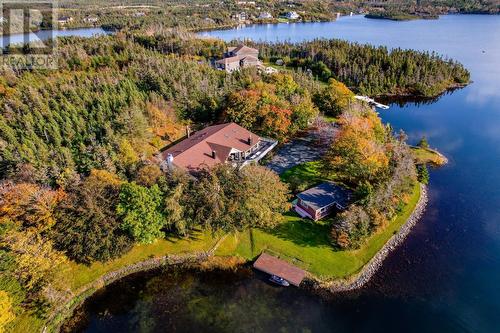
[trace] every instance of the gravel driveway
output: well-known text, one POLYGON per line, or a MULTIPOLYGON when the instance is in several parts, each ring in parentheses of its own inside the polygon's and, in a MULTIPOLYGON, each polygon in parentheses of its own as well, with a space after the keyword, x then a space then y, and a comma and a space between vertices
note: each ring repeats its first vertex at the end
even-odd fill
MULTIPOLYGON (((312 129, 303 137, 294 139, 294 140, 279 147, 272 159, 266 166, 277 173, 280 174, 289 169, 297 165, 307 162, 318 160, 327 150, 331 140, 322 140, 324 144, 318 144, 320 135, 319 130, 312 129)), ((332 124, 328 129, 323 129, 323 131, 329 131, 326 137, 333 138, 335 129, 332 124)))

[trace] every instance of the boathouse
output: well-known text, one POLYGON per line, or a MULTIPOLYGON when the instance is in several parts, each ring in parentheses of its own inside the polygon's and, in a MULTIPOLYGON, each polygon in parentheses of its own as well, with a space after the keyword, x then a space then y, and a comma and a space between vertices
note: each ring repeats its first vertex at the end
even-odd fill
POLYGON ((271 275, 275 275, 284 279, 294 286, 299 286, 306 274, 305 271, 287 262, 276 257, 270 255, 266 253, 262 253, 259 257, 255 262, 253 266, 256 269, 264 272, 271 275))

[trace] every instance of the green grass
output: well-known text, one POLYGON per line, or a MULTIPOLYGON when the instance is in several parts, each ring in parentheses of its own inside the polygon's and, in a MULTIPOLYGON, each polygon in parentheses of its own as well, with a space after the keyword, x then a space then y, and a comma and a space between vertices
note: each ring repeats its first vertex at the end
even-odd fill
POLYGON ((217 240, 208 232, 198 232, 186 239, 176 238, 167 240, 165 239, 158 240, 152 244, 134 246, 130 251, 120 258, 104 263, 96 262, 89 265, 78 264, 71 261, 63 267, 61 273, 57 277, 54 283, 56 286, 59 284, 74 291, 107 273, 132 264, 151 258, 164 256, 170 254, 190 253, 208 250, 214 246, 217 240))
MULTIPOLYGON (((128 253, 117 259, 104 263, 97 262, 89 265, 78 264, 72 261, 68 261, 67 264, 62 265, 60 272, 54 279, 53 286, 60 290, 68 290, 74 293, 84 286, 96 280, 105 274, 144 260, 156 257, 162 257, 166 255, 173 254, 191 253, 209 250, 216 244, 218 238, 213 236, 208 232, 197 232, 191 237, 184 239, 175 238, 158 240, 152 244, 134 246, 128 253)), ((9 326, 9 331, 22 333, 40 330, 44 323, 43 319, 39 318, 35 313, 26 310, 22 313, 19 313, 14 320, 9 326)))
POLYGON ((216 252, 217 255, 237 255, 249 260, 253 259, 265 250, 279 255, 283 258, 307 270, 314 275, 323 279, 342 279, 347 278, 358 272, 404 224, 415 207, 420 195, 420 187, 416 185, 413 193, 403 212, 392 221, 383 229, 369 237, 365 243, 360 249, 347 251, 338 251, 332 248, 329 238, 330 228, 328 222, 315 222, 302 219, 294 214, 290 213, 286 216, 286 221, 276 229, 268 231, 256 229, 232 235, 226 238, 216 252))
POLYGON ((425 164, 429 163, 437 166, 441 166, 447 163, 447 161, 445 157, 435 151, 431 149, 419 147, 412 147, 412 151, 415 158, 415 162, 418 164, 425 164))
POLYGON ((329 179, 321 173, 321 161, 313 161, 301 164, 291 168, 283 172, 280 176, 281 180, 288 183, 299 180, 308 187, 320 182, 329 179))
MULTIPOLYGON (((319 278, 328 279, 346 278, 358 272, 380 249, 387 241, 405 222, 413 210, 420 195, 420 188, 416 186, 410 201, 401 214, 390 223, 387 227, 370 237, 360 249, 352 251, 335 251, 331 245, 329 237, 330 226, 329 220, 316 222, 302 219, 293 213, 286 214, 284 223, 272 230, 267 230, 254 229, 243 232, 228 235, 218 248, 215 254, 221 256, 236 256, 248 260, 252 260, 265 250, 275 254, 307 270, 319 278)), ((192 237, 185 239, 167 239, 159 240, 152 244, 134 246, 132 250, 119 258, 106 263, 94 263, 90 265, 83 265, 70 261, 62 267, 53 284, 55 288, 76 293, 81 291, 83 287, 101 277, 105 274, 147 259, 172 254, 190 253, 209 250, 216 244, 218 237, 214 237, 208 232, 197 232, 192 237)), ((303 181, 305 185, 318 183, 327 179, 321 174, 319 162, 308 162, 290 169, 281 175, 283 181, 289 181, 291 177, 295 177, 303 181)), ((17 316, 15 320, 9 328, 12 332, 23 332, 41 327, 44 321, 35 314, 25 310, 17 316)))

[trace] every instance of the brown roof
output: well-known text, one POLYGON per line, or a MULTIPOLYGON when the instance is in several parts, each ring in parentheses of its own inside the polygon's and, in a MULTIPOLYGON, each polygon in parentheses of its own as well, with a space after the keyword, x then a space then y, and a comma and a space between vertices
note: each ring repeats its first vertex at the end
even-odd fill
POLYGON ((242 56, 241 59, 242 61, 247 62, 259 62, 259 59, 258 58, 251 55, 245 55, 247 56, 242 56))
POLYGON ((245 129, 235 123, 226 123, 207 127, 204 129, 194 133, 189 137, 162 152, 161 157, 165 161, 169 153, 174 156, 173 165, 190 171, 200 169, 205 165, 209 167, 226 161, 232 149, 244 152, 248 150, 260 140, 260 137, 245 129), (248 137, 252 137, 252 145, 248 144, 248 137), (216 154, 215 159, 211 156, 214 150, 216 154))
POLYGON ((215 62, 218 63, 226 64, 228 63, 240 61, 241 57, 239 56, 232 56, 234 57, 230 57, 218 60, 215 62))
POLYGON ((257 269, 270 274, 278 276, 286 280, 290 283, 298 287, 305 276, 306 272, 303 270, 282 260, 270 255, 266 253, 262 253, 259 257, 255 262, 253 266, 257 269))
POLYGON ((257 49, 246 46, 242 44, 239 45, 233 49, 230 49, 230 52, 234 53, 238 55, 242 55, 249 54, 257 53, 257 55, 259 51, 257 49))

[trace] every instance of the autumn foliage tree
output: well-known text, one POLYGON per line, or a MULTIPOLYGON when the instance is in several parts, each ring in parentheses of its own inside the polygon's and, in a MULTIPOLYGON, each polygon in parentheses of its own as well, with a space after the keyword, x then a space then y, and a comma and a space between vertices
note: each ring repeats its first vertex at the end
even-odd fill
POLYGON ((326 173, 332 175, 337 175, 341 180, 354 185, 363 183, 364 181, 375 182, 383 180, 388 170, 389 162, 389 158, 386 147, 387 143, 387 136, 390 135, 374 112, 370 110, 346 111, 339 119, 340 130, 335 137, 332 144, 323 161, 323 168, 326 173))
POLYGON ((350 104, 353 100, 354 95, 352 91, 346 86, 341 82, 334 79, 330 79, 327 86, 320 92, 316 95, 314 99, 316 104, 320 110, 326 115, 330 116, 335 117, 339 116, 350 104))
POLYGON ((5 326, 14 319, 14 317, 12 301, 8 293, 2 290, 0 290, 0 333, 2 333, 6 331, 5 326))
POLYGON ((340 128, 323 160, 323 168, 324 172, 349 185, 356 190, 357 202, 336 217, 335 222, 332 226, 331 235, 334 245, 340 248, 356 248, 360 246, 369 234, 389 223, 392 219, 408 201, 416 180, 416 171, 411 151, 405 141, 406 136, 402 132, 398 137, 394 137, 391 128, 382 124, 380 120, 374 112, 361 106, 357 106, 343 112, 339 120, 340 128))
POLYGON ((57 211, 57 222, 50 234, 58 248, 66 253, 68 257, 78 262, 89 264, 95 261, 106 261, 117 257, 132 247, 133 239, 120 228, 120 222, 116 215, 116 209, 122 181, 113 174, 103 170, 92 170, 90 176, 77 185, 70 189, 68 195, 60 204, 57 211))
POLYGON ((285 140, 298 130, 306 128, 311 120, 319 113, 307 90, 301 89, 291 76, 286 74, 275 74, 263 80, 252 84, 246 88, 231 94, 228 98, 227 105, 224 112, 224 119, 227 121, 233 121, 244 127, 257 132, 262 135, 275 138, 281 140, 285 140))

